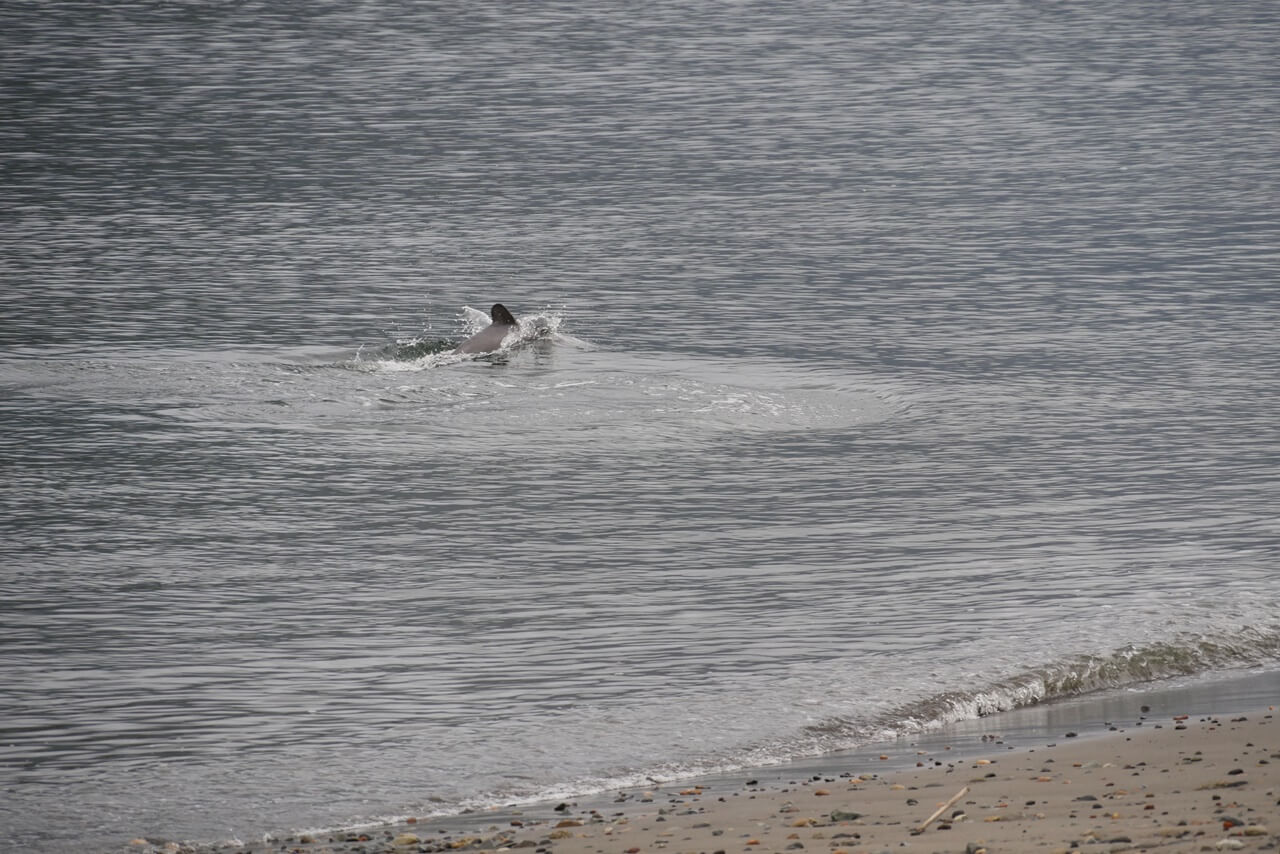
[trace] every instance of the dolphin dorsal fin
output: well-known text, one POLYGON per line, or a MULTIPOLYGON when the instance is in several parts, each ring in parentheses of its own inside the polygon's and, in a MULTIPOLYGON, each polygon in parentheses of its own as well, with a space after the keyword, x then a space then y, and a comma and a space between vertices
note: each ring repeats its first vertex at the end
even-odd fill
POLYGON ((517 324, 516 319, 506 307, 499 303, 497 303, 492 306, 490 314, 493 323, 508 325, 513 325, 517 324))

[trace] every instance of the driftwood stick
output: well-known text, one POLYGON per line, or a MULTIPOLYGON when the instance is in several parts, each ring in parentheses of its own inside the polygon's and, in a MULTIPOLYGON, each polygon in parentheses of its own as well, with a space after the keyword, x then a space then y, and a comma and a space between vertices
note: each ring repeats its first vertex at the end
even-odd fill
POLYGON ((958 792, 942 805, 913 831, 914 834, 922 833, 927 827, 945 811, 966 794, 969 790, 968 786, 964 786, 958 792))

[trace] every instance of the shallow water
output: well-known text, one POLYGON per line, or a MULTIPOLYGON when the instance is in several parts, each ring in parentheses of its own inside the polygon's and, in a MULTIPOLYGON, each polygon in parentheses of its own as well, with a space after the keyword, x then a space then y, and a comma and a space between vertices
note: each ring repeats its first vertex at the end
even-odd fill
POLYGON ((0 308, 0 502, 0 841, 29 851, 111 850, 135 836, 211 840, 464 807, 811 754, 1051 695, 1279 660, 1280 302, 1274 130, 1280 20, 1271 4, 1175 3, 1051 8, 1017 4, 597 6, 308 5, 13 6, 0 13, 3 173, 0 308), (496 358, 448 356, 496 299, 525 319, 529 339, 496 358))

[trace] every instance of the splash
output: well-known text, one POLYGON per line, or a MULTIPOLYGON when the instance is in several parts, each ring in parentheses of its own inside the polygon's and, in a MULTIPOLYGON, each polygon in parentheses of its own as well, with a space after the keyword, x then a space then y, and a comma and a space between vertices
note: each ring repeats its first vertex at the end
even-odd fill
POLYGON ((487 326, 490 321, 488 313, 465 305, 458 319, 461 325, 461 333, 457 339, 428 336, 399 338, 367 355, 363 349, 344 365, 353 369, 371 372, 411 372, 431 369, 473 360, 499 358, 524 345, 539 341, 565 341, 574 345, 578 340, 558 333, 563 321, 563 315, 548 309, 519 317, 517 331, 506 339, 497 354, 460 354, 455 351, 458 345, 487 326))

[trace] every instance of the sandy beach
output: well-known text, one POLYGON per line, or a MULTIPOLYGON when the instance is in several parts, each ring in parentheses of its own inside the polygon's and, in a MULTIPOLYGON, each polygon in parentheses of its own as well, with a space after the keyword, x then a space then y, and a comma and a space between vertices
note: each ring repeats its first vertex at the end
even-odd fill
MULTIPOLYGON (((610 800, 552 805, 512 813, 471 815, 472 829, 411 821, 390 827, 296 836, 253 845, 200 850, 259 852, 410 852, 531 850, 535 854, 746 854, 758 852, 820 851, 835 854, 878 854, 885 851, 958 852, 1177 851, 1269 851, 1280 847, 1280 724, 1271 705, 1222 716, 1150 715, 1112 723, 1100 732, 1063 733, 1035 747, 1009 748, 997 733, 984 738, 985 754, 958 756, 946 744, 901 755, 867 756, 844 772, 796 779, 746 780, 736 784, 668 785, 615 794, 610 800)), ((138 839, 133 850, 194 850, 138 839)))

